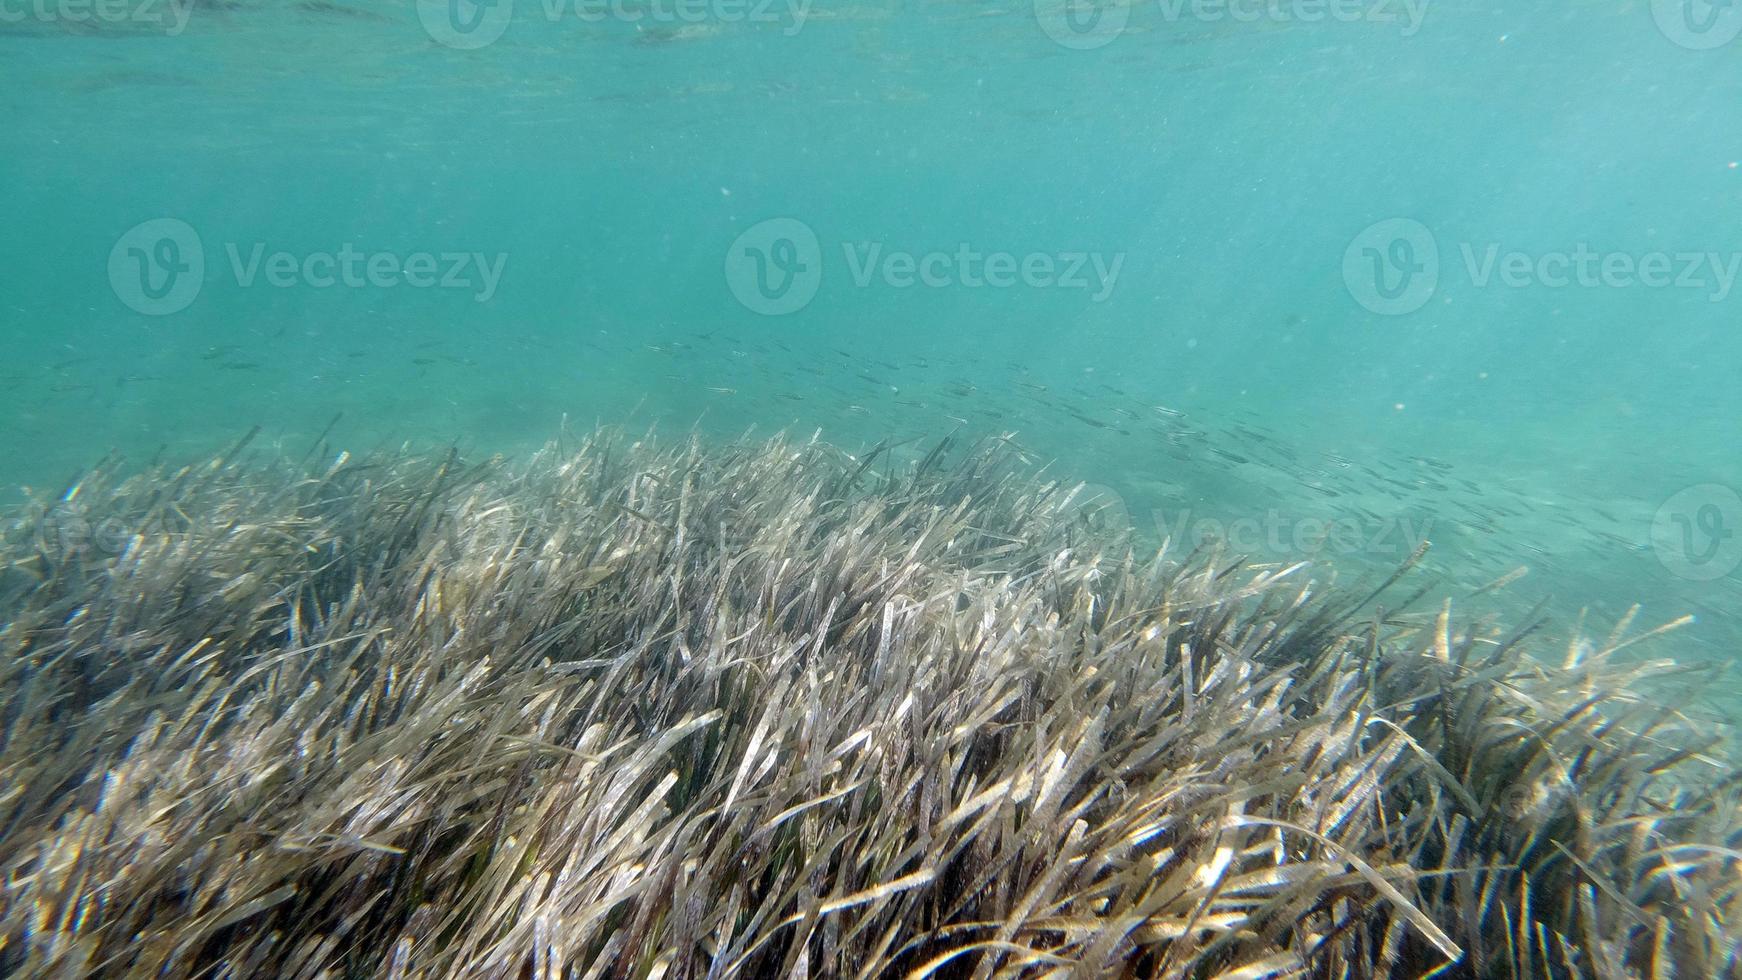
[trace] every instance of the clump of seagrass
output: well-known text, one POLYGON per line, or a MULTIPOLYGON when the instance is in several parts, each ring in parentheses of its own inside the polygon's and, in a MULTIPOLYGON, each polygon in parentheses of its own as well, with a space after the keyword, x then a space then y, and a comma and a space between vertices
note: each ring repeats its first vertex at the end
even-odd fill
POLYGON ((1528 629, 1513 633, 1318 595, 1299 568, 1246 567, 1204 555, 1144 561, 999 440, 896 467, 875 453, 858 462, 817 443, 658 446, 603 433, 516 465, 394 456, 304 464, 241 455, 125 479, 102 467, 7 532, 0 569, 0 973, 30 976, 674 977, 1093 976, 1716 976, 1736 969, 1741 820, 1735 772, 1672 711, 1636 703, 1616 637, 1549 667, 1522 653, 1528 629))

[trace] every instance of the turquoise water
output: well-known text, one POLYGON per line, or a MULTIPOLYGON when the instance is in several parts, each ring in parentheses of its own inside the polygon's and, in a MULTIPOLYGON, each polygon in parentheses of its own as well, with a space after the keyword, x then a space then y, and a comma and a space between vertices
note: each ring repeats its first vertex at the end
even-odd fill
POLYGON ((1548 595, 1561 633, 1585 605, 1598 635, 1635 600, 1649 623, 1698 617, 1657 651, 1722 663, 1735 651, 1742 401, 1742 234, 1742 43, 1676 29, 1672 3, 1428 3, 1418 24, 1403 4, 1355 4, 1367 17, 1308 21, 1313 4, 1281 4, 1254 22, 1175 2, 1103 7, 1098 31, 1061 34, 1063 4, 1022 2, 773 4, 620 4, 588 19, 516 0, 499 38, 469 51, 444 43, 413 3, 121 3, 122 15, 80 19, 84 7, 0 0, 0 185, 5 187, 0 244, 0 484, 53 487, 113 447, 132 457, 213 451, 259 423, 264 438, 299 452, 336 418, 333 440, 360 449, 401 442, 511 453, 595 421, 728 434, 814 430, 852 450, 886 441, 915 454, 951 432, 1002 433, 1123 505, 1141 535, 1217 528, 1263 560, 1317 560, 1351 573, 1395 565, 1426 537, 1432 567, 1455 597, 1522 564, 1532 570, 1495 601, 1515 612, 1548 595), (205 264, 167 288, 194 245, 205 264), (1340 522, 1349 533, 1329 545, 1316 522, 1340 522))

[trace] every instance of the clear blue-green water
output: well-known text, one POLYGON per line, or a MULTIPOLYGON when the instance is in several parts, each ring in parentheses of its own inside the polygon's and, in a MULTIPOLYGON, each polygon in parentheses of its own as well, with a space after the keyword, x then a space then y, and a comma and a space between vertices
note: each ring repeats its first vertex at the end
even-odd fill
POLYGON ((1517 611, 1548 595, 1561 633, 1585 606, 1599 636, 1635 601, 1647 623, 1697 617, 1656 652, 1723 663, 1735 652, 1742 522, 1742 281, 1742 39, 1716 44, 1739 12, 1693 3, 1690 16, 1719 18, 1706 35, 1675 27, 1676 4, 1467 2, 1346 5, 1365 16, 1308 20, 1313 3, 1278 4, 1256 21, 1170 1, 1103 7, 1099 29, 1070 34, 1055 2, 770 4, 619 4, 594 17, 515 0, 498 39, 466 50, 416 3, 122 3, 97 16, 73 1, 0 0, 0 350, 0 484, 50 487, 112 448, 134 457, 215 450, 251 427, 299 452, 338 416, 333 441, 361 449, 390 441, 513 453, 571 426, 602 422, 729 434, 813 430, 851 450, 887 440, 915 453, 949 433, 1007 433, 1059 472, 1117 495, 1141 533, 1219 530, 1265 560, 1310 559, 1354 572, 1394 566, 1424 537, 1444 592, 1457 597, 1519 565, 1531 570, 1494 601, 1517 611), (349 283, 329 264, 355 252, 349 283))

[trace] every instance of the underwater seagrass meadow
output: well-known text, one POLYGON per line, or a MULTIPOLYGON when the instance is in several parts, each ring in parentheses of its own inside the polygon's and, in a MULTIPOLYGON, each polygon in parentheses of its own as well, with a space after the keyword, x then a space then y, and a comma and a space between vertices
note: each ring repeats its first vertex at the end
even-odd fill
POLYGON ((1691 0, 0 0, 0 976, 206 978, 1641 978, 1742 977, 1742 247, 1742 6, 1691 0))

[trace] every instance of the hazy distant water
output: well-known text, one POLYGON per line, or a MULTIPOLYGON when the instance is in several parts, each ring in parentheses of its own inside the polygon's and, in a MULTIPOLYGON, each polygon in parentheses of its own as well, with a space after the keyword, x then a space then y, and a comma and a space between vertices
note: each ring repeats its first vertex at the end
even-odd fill
POLYGON ((1689 546, 1727 561, 1741 517, 1717 491, 1742 486, 1742 282, 1725 294, 1717 270, 1742 251, 1734 217, 1742 200, 1742 39, 1704 52, 1673 43, 1645 3, 1429 3, 1422 24, 1171 19, 1161 2, 1129 7, 1126 31, 1089 51, 1062 46, 1041 29, 1052 8, 1010 3, 814 4, 803 22, 725 23, 716 4, 697 23, 549 20, 524 2, 499 41, 469 52, 435 43, 410 4, 252 4, 195 11, 179 37, 121 24, 86 30, 55 20, 0 24, 0 218, 2 483, 52 484, 104 451, 208 450, 256 423, 298 449, 341 411, 338 439, 363 448, 385 438, 509 449, 545 439, 563 417, 736 431, 815 428, 848 446, 967 430, 1013 432, 1062 471, 1115 488, 1142 523, 1157 509, 1201 515, 1328 517, 1354 502, 1381 516, 1438 513, 1439 493, 1328 497, 1304 485, 1329 455, 1361 463, 1429 456, 1490 499, 1535 502, 1489 534, 1440 523, 1434 558, 1465 579, 1522 563, 1538 570, 1516 588, 1613 615, 1637 597, 1654 623, 1693 609, 1703 620, 1684 645, 1727 657, 1738 577, 1692 578, 1651 539, 1664 506, 1683 507, 1689 546), (495 289, 410 287, 241 284, 231 256, 337 253, 348 244, 367 254, 476 253, 503 263, 495 289), (1093 255, 1119 266, 1110 288, 962 283, 898 286, 880 271, 858 285, 853 261, 876 254, 1093 255), (110 254, 131 228, 160 217, 187 222, 205 250, 206 274, 191 305, 163 317, 135 313, 112 285, 110 254), (815 234, 821 281, 801 310, 773 317, 745 307, 726 272, 733 241, 765 220, 786 216, 815 234), (1345 272, 1345 254, 1376 221, 1419 221, 1439 246, 1438 284, 1417 311, 1392 317, 1363 307, 1345 272), (1533 277, 1557 254, 1665 258, 1681 285, 1477 282, 1487 252, 1523 254, 1533 277), (1292 467, 1172 452, 1136 405, 1165 406, 1218 431, 1239 419, 1264 426, 1304 460, 1292 467), (1688 278, 1689 258, 1717 255, 1688 278))

